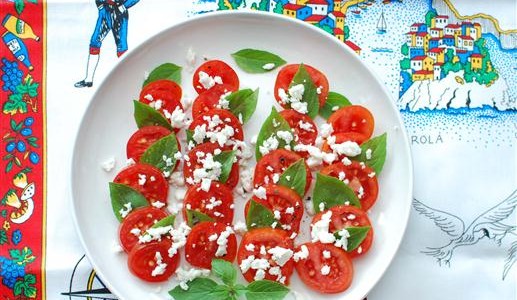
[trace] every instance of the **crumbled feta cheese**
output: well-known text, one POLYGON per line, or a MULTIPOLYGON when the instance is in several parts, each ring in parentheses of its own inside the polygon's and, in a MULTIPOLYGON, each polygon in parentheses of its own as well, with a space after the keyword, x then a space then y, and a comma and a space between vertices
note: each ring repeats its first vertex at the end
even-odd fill
POLYGON ((260 258, 258 259, 254 259, 251 263, 251 268, 256 270, 260 269, 264 269, 262 270, 269 268, 270 266, 268 259, 260 258))
POLYGON ((277 137, 285 141, 286 144, 290 144, 294 139, 294 137, 292 133, 288 131, 277 131, 276 133, 277 137))
POLYGON ((263 155, 265 155, 274 150, 278 149, 279 145, 279 142, 277 138, 273 135, 267 139, 263 141, 262 145, 259 146, 259 152, 263 155))
POLYGON ((240 265, 239 266, 242 272, 242 273, 246 273, 251 267, 252 262, 255 260, 255 256, 252 255, 242 260, 240 265))
POLYGON ((352 220, 356 219, 356 215, 353 214, 349 214, 347 217, 348 220, 352 220))
POLYGON ((371 149, 367 149, 365 153, 366 159, 369 160, 372 158, 372 151, 371 149))
POLYGON ((138 243, 143 244, 143 243, 147 243, 156 240, 161 241, 161 237, 164 235, 169 234, 173 228, 173 227, 169 225, 167 226, 158 227, 154 228, 152 227, 147 229, 145 233, 144 234, 139 236, 139 240, 138 243))
POLYGON ((265 270, 261 269, 258 269, 254 277, 254 280, 263 280, 265 277, 265 270))
POLYGON ((223 94, 219 97, 218 104, 217 103, 216 107, 222 109, 229 109, 229 100, 226 98, 233 92, 227 92, 223 94))
POLYGON ((320 211, 324 211, 325 209, 325 204, 326 203, 322 202, 318 204, 320 205, 318 206, 320 211))
POLYGON ((348 166, 352 164, 352 162, 348 157, 345 157, 341 160, 342 162, 345 166, 348 166))
POLYGON ((339 108, 339 106, 333 106, 332 108, 332 112, 333 110, 334 112, 338 110, 339 108))
POLYGON ((367 177, 372 178, 376 176, 376 173, 374 172, 372 172, 367 175, 369 176, 367 177))
POLYGON ((311 234, 312 242, 316 242, 320 241, 322 243, 334 243, 336 239, 334 235, 329 232, 329 228, 331 220, 332 211, 330 210, 323 214, 320 220, 311 225, 311 234))
POLYGON ((298 84, 289 88, 287 92, 283 89, 278 89, 278 95, 280 98, 282 104, 291 104, 291 108, 298 112, 303 114, 307 114, 308 110, 308 106, 307 102, 302 102, 305 89, 303 84, 298 84))
POLYGON ((337 155, 333 153, 328 153, 323 151, 319 148, 315 146, 311 145, 298 144, 293 148, 297 152, 309 152, 309 158, 305 161, 310 168, 314 168, 323 164, 323 162, 330 164, 337 158, 337 155))
POLYGON ((227 248, 228 238, 233 232, 232 228, 228 225, 225 230, 221 233, 217 241, 218 248, 215 254, 216 257, 221 257, 227 254, 227 248))
POLYGON ((260 253, 261 255, 265 255, 267 254, 266 249, 264 245, 261 245, 260 248, 260 253))
POLYGON ((341 237, 335 241, 334 246, 344 249, 346 252, 348 249, 348 238, 350 237, 350 233, 346 230, 348 229, 342 229, 337 232, 337 234, 341 237))
POLYGON ((361 252, 363 251, 361 246, 360 245, 357 249, 357 253, 359 254, 363 253, 361 252))
POLYGON ((132 206, 131 202, 129 202, 125 204, 124 205, 125 208, 121 208, 119 211, 119 213, 123 219, 124 218, 132 211, 132 206))
POLYGON ((243 234, 247 231, 247 227, 245 223, 241 221, 237 221, 234 225, 233 228, 235 232, 239 234, 243 234))
POLYGON ((326 265, 324 265, 321 269, 321 274, 325 276, 329 274, 330 272, 330 266, 326 265))
POLYGON ((186 115, 180 106, 176 106, 173 112, 168 117, 172 127, 175 128, 181 128, 185 126, 186 125, 185 118, 186 120, 186 115))
POLYGON ((145 99, 149 101, 154 101, 154 99, 152 95, 151 94, 147 94, 144 96, 144 100, 145 99))
POLYGON ((165 206, 166 204, 163 202, 159 201, 155 201, 151 203, 152 206, 157 208, 159 209, 165 206))
POLYGON ((192 47, 189 47, 188 51, 187 49, 186 60, 187 64, 189 67, 192 71, 195 65, 196 59, 196 54, 193 50, 192 47))
POLYGON ((178 253, 178 249, 186 245, 186 238, 192 229, 184 222, 182 222, 177 229, 173 229, 169 232, 171 232, 172 240, 173 242, 171 247, 168 252, 170 258, 171 257, 172 257, 178 253))
POLYGON ((271 227, 274 229, 277 227, 278 223, 278 221, 277 223, 276 221, 272 223, 271 227))
POLYGON ((359 199, 362 199, 364 195, 364 189, 361 185, 358 190, 357 195, 359 199))
POLYGON ((263 186, 261 186, 253 190, 253 194, 259 199, 267 199, 266 190, 263 186))
POLYGON ((283 266, 290 260, 294 253, 291 249, 282 248, 282 247, 277 246, 268 250, 268 253, 272 255, 272 258, 275 263, 282 267, 283 266))
POLYGON ((142 186, 146 183, 146 175, 144 174, 138 174, 138 183, 141 187, 142 186))
POLYGON ((275 219, 280 220, 281 216, 281 212, 278 210, 273 210, 274 216, 275 219))
POLYGON ((136 236, 137 237, 139 237, 141 232, 141 230, 140 229, 135 227, 136 228, 131 229, 130 232, 132 234, 136 236))
POLYGON ((345 155, 349 157, 353 157, 358 155, 361 154, 361 149, 359 145, 355 142, 350 141, 346 141, 340 144, 334 144, 330 145, 330 148, 336 153, 340 155, 345 155))
POLYGON ((316 90, 316 91, 318 95, 322 93, 323 86, 322 88, 322 86, 318 86, 316 90))
POLYGON ((296 238, 298 234, 295 232, 293 232, 290 237, 290 239, 295 239, 296 238))
POLYGON ((290 215, 294 214, 294 207, 287 207, 285 211, 286 214, 292 214, 290 215))
POLYGON ((156 252, 155 255, 156 266, 153 271, 152 269, 151 276, 154 277, 164 274, 166 269, 167 265, 166 263, 163 263, 162 257, 160 253, 161 252, 156 252))
POLYGON ((305 131, 310 132, 314 132, 313 125, 309 122, 303 122, 301 119, 298 123, 299 128, 300 128, 305 131))
POLYGON ((332 125, 327 123, 323 123, 320 127, 320 129, 319 131, 322 137, 324 138, 328 138, 333 132, 334 131, 332 125))
POLYGON ((267 63, 265 64, 261 67, 265 70, 272 70, 275 66, 275 64, 273 63, 267 63))
POLYGON ((184 269, 184 268, 180 266, 176 271, 177 280, 181 283, 178 283, 183 290, 188 290, 188 287, 187 283, 193 280, 198 277, 206 277, 210 275, 210 270, 206 269, 197 269, 193 268, 189 269, 184 269))
POLYGON ((210 241, 216 241, 218 237, 219 236, 215 233, 211 235, 208 237, 209 242, 210 241))
POLYGON ((213 77, 202 71, 201 70, 198 74, 199 78, 199 82, 202 86, 205 89, 209 89, 217 84, 222 84, 222 80, 220 76, 215 76, 213 77))
POLYGON ((330 251, 326 250, 324 250, 323 253, 323 257, 327 259, 331 258, 331 254, 330 251))
POLYGON ((302 245, 300 248, 300 251, 297 252, 293 254, 293 258, 295 262, 297 262, 302 259, 307 259, 309 255, 309 253, 308 249, 306 245, 302 245))
POLYGON ((250 243, 246 245, 245 244, 245 249, 250 252, 253 252, 255 248, 255 245, 250 243))
POLYGON ((110 157, 104 161, 101 165, 101 167, 104 171, 109 172, 114 169, 116 162, 114 157, 110 157))
POLYGON ((111 250, 114 253, 122 253, 124 251, 119 242, 117 241, 115 241, 112 243, 111 250))
POLYGON ((214 208, 219 206, 222 205, 222 200, 218 200, 214 197, 211 197, 208 204, 205 205, 206 209, 211 210, 215 209, 214 208))

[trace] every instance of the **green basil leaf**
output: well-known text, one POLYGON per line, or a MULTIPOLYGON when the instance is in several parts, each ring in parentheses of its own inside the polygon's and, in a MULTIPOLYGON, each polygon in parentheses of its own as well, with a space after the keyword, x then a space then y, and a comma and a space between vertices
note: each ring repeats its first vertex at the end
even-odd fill
POLYGON ((219 154, 213 156, 213 160, 218 162, 221 163, 221 173, 218 178, 220 182, 225 183, 228 179, 230 173, 232 169, 233 165, 236 161, 235 159, 236 157, 235 151, 224 151, 219 154))
MULTIPOLYGON (((195 145, 195 141, 193 139, 193 130, 187 129, 185 130, 186 136, 186 140, 188 149, 191 150, 190 145, 195 145)), ((194 146, 192 146, 193 149, 194 146)))
POLYGON ((213 280, 208 278, 199 277, 187 283, 189 289, 184 290, 178 285, 173 289, 169 291, 169 295, 173 297, 176 300, 197 300, 201 299, 206 300, 226 300, 229 296, 229 292, 225 289, 221 289, 219 285, 213 280))
POLYGON ((241 120, 243 124, 247 122, 252 116, 256 109, 258 98, 259 89, 258 88, 254 91, 250 89, 245 89, 234 92, 227 96, 226 98, 229 102, 229 109, 235 116, 241 120))
POLYGON ((246 72, 251 73, 263 73, 268 72, 286 63, 286 61, 277 55, 266 51, 254 49, 243 49, 231 54, 234 59, 239 67, 246 72), (271 66, 268 64, 274 64, 271 66))
MULTIPOLYGON (((304 87, 304 92, 301 101, 307 103, 308 116, 314 119, 318 115, 319 107, 319 100, 317 92, 317 88, 307 70, 303 64, 300 64, 299 68, 296 74, 295 74, 289 87, 290 88, 301 83, 304 87)), ((288 93, 288 91, 285 92, 288 93)))
POLYGON ((233 266, 233 264, 225 260, 221 259, 213 259, 211 264, 212 268, 212 272, 222 280, 225 284, 229 286, 233 286, 235 283, 237 274, 235 269, 233 266))
POLYGON ((173 129, 171 125, 165 117, 159 112, 153 108, 137 100, 134 100, 134 117, 137 124, 138 128, 145 127, 143 126, 157 125, 162 126, 172 131, 173 129))
POLYGON ((318 172, 317 177, 314 189, 313 196, 313 206, 316 213, 320 212, 320 203, 324 203, 325 210, 326 209, 339 205, 344 205, 348 201, 350 205, 352 205, 361 208, 360 202, 353 190, 342 181, 334 177, 323 175, 318 172))
POLYGON ((157 80, 164 79, 170 80, 175 82, 179 85, 181 85, 181 72, 182 68, 172 63, 165 63, 152 70, 146 80, 144 81, 143 86, 147 85, 149 83, 157 80))
POLYGON ((364 162, 364 163, 375 171, 376 175, 379 175, 383 168, 386 159, 387 149, 387 133, 382 134, 382 135, 372 138, 361 145, 361 153, 359 156, 352 158, 352 159, 364 162), (367 159, 366 154, 369 148, 371 151, 371 158, 367 159))
POLYGON ((276 222, 277 224, 276 228, 281 226, 280 222, 274 218, 274 213, 263 205, 252 199, 249 206, 248 212, 246 218, 246 222, 248 230, 256 228, 271 228, 272 224, 276 222))
POLYGON ((211 217, 205 214, 195 210, 188 209, 186 210, 187 220, 187 224, 191 227, 201 222, 207 221, 214 222, 215 220, 211 217))
POLYGON ((284 148, 293 149, 295 144, 294 139, 289 144, 283 139, 278 138, 277 133, 280 131, 287 131, 291 133, 293 132, 286 120, 278 113, 274 107, 273 107, 270 115, 264 122, 257 137, 256 150, 256 156, 257 162, 263 155, 260 150, 264 147, 264 143, 269 139, 275 139, 278 141, 278 145, 277 149, 284 148))
POLYGON ((118 219, 121 223, 123 219, 120 213, 121 210, 128 210, 125 206, 127 203, 131 203, 131 208, 134 209, 140 207, 148 206, 149 204, 145 197, 140 193, 134 189, 126 185, 110 182, 109 185, 111 202, 113 211, 117 219, 118 219))
POLYGON ((340 108, 351 105, 351 102, 344 96, 336 92, 335 92, 330 91, 328 95, 327 99, 324 106, 320 109, 319 114, 321 116, 325 119, 328 119, 336 110, 335 108, 339 109, 340 108))
POLYGON ((162 219, 153 225, 151 228, 157 228, 169 226, 173 226, 175 221, 175 215, 170 215, 162 219))
MULTIPOLYGON (((371 228, 370 226, 366 226, 362 227, 349 227, 345 228, 348 232, 350 236, 347 239, 347 252, 351 252, 357 248, 363 241, 366 238, 367 234, 371 228)), ((340 236, 339 231, 335 231, 334 235, 337 239, 341 239, 341 234, 340 236)))
POLYGON ((165 174, 168 173, 168 178, 176 166, 177 162, 175 155, 179 150, 178 143, 175 134, 171 133, 152 144, 142 155, 140 161, 154 166, 159 169, 165 174))
POLYGON ((246 294, 246 300, 281 300, 286 296, 289 291, 287 287, 277 282, 268 280, 260 280, 251 282, 248 286, 248 290, 246 294))
POLYGON ((306 172, 305 163, 304 159, 300 159, 292 164, 281 174, 278 184, 284 186, 288 187, 294 190, 301 197, 303 197, 305 193, 306 181, 307 180, 306 176, 306 172))
POLYGON ((236 297, 240 297, 244 296, 247 291, 247 287, 245 285, 241 284, 237 284, 233 287, 236 295, 236 297))

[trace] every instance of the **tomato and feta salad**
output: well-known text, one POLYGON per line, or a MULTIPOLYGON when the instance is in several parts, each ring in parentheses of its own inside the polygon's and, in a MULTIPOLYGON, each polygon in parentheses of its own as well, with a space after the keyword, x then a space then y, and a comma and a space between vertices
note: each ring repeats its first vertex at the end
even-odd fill
POLYGON ((279 112, 273 105, 270 116, 253 115, 257 106, 259 89, 240 88, 243 83, 235 68, 221 60, 206 60, 194 70, 191 86, 181 84, 181 67, 168 63, 161 65, 151 72, 134 103, 137 128, 128 139, 125 151, 130 163, 118 172, 110 184, 110 195, 115 216, 119 220, 118 239, 122 248, 128 255, 128 268, 136 277, 149 282, 164 282, 175 275, 180 284, 169 293, 173 296, 189 292, 189 284, 196 284, 196 277, 214 273, 228 285, 222 289, 231 295, 238 292, 221 273, 221 264, 226 263, 226 273, 233 263, 248 282, 262 281, 288 287, 294 271, 306 286, 321 293, 340 293, 353 285, 355 259, 366 256, 374 243, 374 230, 368 214, 380 197, 378 178, 386 157, 386 134, 374 136, 375 124, 373 114, 364 106, 351 104, 343 95, 334 92, 326 75, 316 67, 302 63, 288 64, 278 56, 262 50, 244 49, 232 55, 241 69, 253 73, 278 71, 274 82, 268 87, 281 108, 279 112), (246 123, 252 118, 264 119, 258 134, 252 136, 246 123), (187 88, 198 94, 192 104, 183 100, 187 88), (255 163, 250 161, 253 157, 250 144, 255 144, 255 163), (308 231, 303 225, 310 224, 308 231))

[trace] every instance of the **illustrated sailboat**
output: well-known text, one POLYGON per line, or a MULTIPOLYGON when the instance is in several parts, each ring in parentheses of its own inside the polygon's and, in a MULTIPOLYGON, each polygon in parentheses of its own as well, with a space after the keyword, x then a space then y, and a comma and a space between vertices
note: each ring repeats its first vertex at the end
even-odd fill
POLYGON ((384 17, 384 13, 382 12, 380 17, 377 23, 377 33, 379 34, 383 34, 387 32, 387 26, 386 21, 384 17))

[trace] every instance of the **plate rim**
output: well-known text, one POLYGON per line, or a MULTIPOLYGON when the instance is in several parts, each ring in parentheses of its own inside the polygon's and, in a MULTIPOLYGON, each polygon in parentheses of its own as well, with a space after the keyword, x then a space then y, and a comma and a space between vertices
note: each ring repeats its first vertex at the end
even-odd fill
MULTIPOLYGON (((338 39, 334 39, 324 31, 304 21, 274 13, 261 11, 243 10, 228 10, 224 11, 213 11, 195 15, 186 18, 161 30, 141 41, 139 45, 131 49, 115 64, 98 85, 91 97, 83 113, 80 118, 80 123, 73 141, 73 151, 70 163, 70 175, 69 182, 71 189, 71 208, 74 227, 86 256, 93 268, 111 292, 122 300, 121 293, 106 277, 102 269, 100 268, 85 241, 82 230, 77 217, 78 209, 75 201, 77 190, 74 183, 75 174, 77 172, 75 167, 77 160, 80 134, 85 130, 86 125, 84 121, 86 117, 93 108, 93 101, 101 91, 106 82, 126 61, 137 55, 147 42, 154 41, 174 28, 186 26, 199 20, 206 19, 228 18, 233 16, 237 17, 241 16, 245 17, 249 16, 276 19, 296 24, 314 32, 319 35, 324 36, 326 40, 337 45, 346 52, 354 60, 363 66, 376 81, 389 104, 395 113, 395 118, 403 127, 398 129, 403 141, 403 150, 408 153, 407 162, 407 168, 405 171, 408 177, 407 188, 408 186, 407 194, 404 198, 409 199, 408 204, 402 213, 403 229, 399 239, 396 244, 395 250, 389 258, 389 263, 385 265, 374 279, 374 282, 370 289, 361 297, 364 298, 379 282, 393 262, 397 253, 399 252, 403 240, 407 232, 414 190, 414 170, 413 159, 407 131, 401 115, 392 96, 368 62, 361 60, 357 54, 338 39)), ((268 21, 263 19, 260 21, 268 21)))

